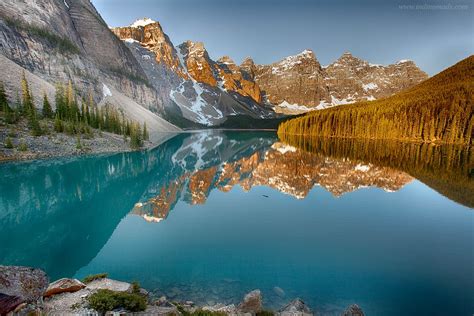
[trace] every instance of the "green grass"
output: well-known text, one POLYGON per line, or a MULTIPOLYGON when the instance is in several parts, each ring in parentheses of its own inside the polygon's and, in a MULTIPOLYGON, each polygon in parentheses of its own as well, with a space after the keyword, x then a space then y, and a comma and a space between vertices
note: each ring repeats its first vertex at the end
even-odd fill
POLYGON ((86 276, 82 281, 84 283, 89 283, 93 281, 109 277, 107 273, 98 273, 100 274, 95 274, 86 276))
POLYGON ((178 303, 174 302, 173 301, 173 305, 175 305, 181 315, 186 316, 226 316, 226 313, 222 312, 211 311, 199 309, 191 313, 191 312, 186 311, 182 305, 178 303))

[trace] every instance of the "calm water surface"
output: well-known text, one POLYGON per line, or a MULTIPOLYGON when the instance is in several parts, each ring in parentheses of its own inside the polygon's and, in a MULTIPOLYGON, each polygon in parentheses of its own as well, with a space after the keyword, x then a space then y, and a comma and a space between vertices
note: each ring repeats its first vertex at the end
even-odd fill
POLYGON ((325 314, 338 314, 349 304, 358 303, 368 315, 472 315, 474 311, 474 229, 472 151, 407 147, 397 149, 365 146, 320 144, 304 151, 278 141, 272 132, 227 132, 214 131, 178 135, 155 149, 147 152, 5 164, 0 165, 0 264, 42 267, 53 278, 82 276, 107 271, 112 278, 130 281, 136 280, 155 294, 209 304, 214 302, 237 303, 247 291, 257 288, 262 290, 266 307, 274 309, 299 296, 315 310, 325 314))

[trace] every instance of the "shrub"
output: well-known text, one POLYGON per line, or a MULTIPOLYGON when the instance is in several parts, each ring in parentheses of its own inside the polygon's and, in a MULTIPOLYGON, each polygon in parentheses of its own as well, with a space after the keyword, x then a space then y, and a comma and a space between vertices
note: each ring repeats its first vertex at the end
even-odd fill
POLYGON ((21 140, 19 146, 18 145, 18 150, 23 152, 26 151, 27 151, 27 146, 24 140, 21 140))
POLYGON ((5 142, 4 147, 10 149, 12 149, 13 148, 13 144, 11 138, 9 137, 8 136, 5 140, 5 142))
POLYGON ((81 143, 80 136, 77 136, 76 144, 76 148, 77 150, 81 150, 83 148, 81 143))
POLYGON ((106 278, 108 277, 108 274, 106 273, 98 273, 100 274, 95 274, 86 276, 82 281, 84 283, 89 283, 95 280, 106 278))
POLYGON ((89 296, 87 299, 90 307, 96 310, 101 313, 113 310, 120 307, 124 308, 128 311, 133 312, 137 312, 142 311, 146 309, 147 301, 146 297, 135 293, 117 292, 105 289, 100 289, 95 293, 89 296))
POLYGON ((256 313, 256 316, 273 316, 274 314, 274 312, 266 310, 261 310, 261 311, 256 313))

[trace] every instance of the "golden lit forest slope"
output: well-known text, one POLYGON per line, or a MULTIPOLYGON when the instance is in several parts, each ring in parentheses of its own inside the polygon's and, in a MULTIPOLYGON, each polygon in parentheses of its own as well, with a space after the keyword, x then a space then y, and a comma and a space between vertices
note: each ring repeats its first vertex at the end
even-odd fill
POLYGON ((468 144, 472 144, 474 123, 473 111, 474 107, 474 55, 463 60, 433 77, 410 89, 385 99, 369 102, 362 102, 319 111, 314 111, 301 117, 286 121, 279 126, 278 134, 287 138, 291 135, 299 135, 348 138, 379 139, 387 139, 430 142, 468 144))

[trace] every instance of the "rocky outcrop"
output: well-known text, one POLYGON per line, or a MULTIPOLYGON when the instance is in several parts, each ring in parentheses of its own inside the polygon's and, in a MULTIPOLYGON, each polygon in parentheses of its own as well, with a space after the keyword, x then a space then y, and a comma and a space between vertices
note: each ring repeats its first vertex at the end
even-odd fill
POLYGON ((26 267, 14 266, 0 266, 0 293, 19 298, 24 302, 35 302, 42 298, 44 292, 49 284, 47 275, 43 270, 26 267))
POLYGON ((301 299, 297 298, 285 306, 276 313, 277 316, 309 316, 313 315, 312 311, 311 310, 301 299))
POLYGON ((352 304, 354 305, 350 305, 342 314, 342 316, 364 316, 364 312, 363 311, 357 304, 352 304))
POLYGON ((75 292, 80 290, 86 287, 86 285, 76 279, 62 278, 50 284, 49 285, 45 292, 43 296, 47 297, 58 294, 68 292, 75 292))
POLYGON ((248 313, 254 315, 262 310, 262 298, 260 290, 253 290, 245 295, 243 301, 239 304, 237 308, 239 312, 248 313))

